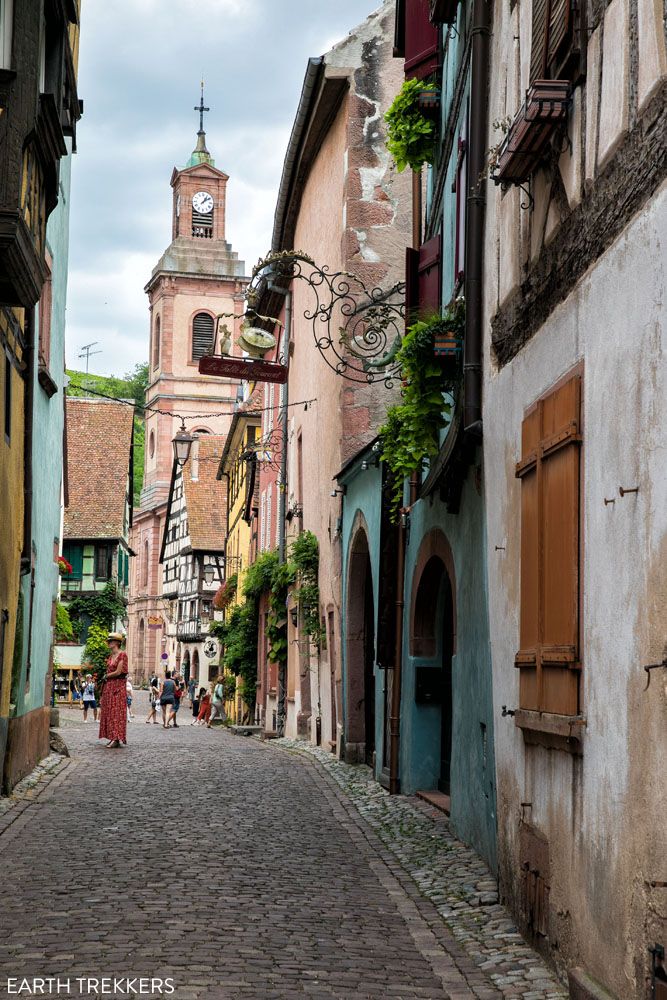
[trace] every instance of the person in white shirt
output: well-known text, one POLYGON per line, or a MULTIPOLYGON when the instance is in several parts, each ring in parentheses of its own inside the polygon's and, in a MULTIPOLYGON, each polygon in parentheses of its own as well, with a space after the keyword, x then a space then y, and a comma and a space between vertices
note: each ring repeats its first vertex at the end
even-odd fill
POLYGON ((133 696, 133 688, 130 677, 128 675, 126 682, 126 691, 127 713, 127 717, 128 721, 134 718, 133 714, 131 712, 131 708, 133 696))
POLYGON ((97 705, 95 691, 95 685, 92 676, 89 672, 86 676, 82 691, 83 713, 83 721, 88 722, 88 711, 92 708, 94 721, 97 721, 97 705))

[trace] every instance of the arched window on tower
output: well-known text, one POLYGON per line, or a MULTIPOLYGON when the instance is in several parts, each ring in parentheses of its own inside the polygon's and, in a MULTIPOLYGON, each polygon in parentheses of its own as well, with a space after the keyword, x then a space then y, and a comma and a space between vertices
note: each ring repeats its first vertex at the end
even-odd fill
POLYGON ((214 324, 213 317, 206 313, 197 313, 194 317, 192 327, 192 360, 197 361, 211 350, 213 346, 214 324))
POLYGON ((153 342, 153 362, 152 364, 153 370, 158 370, 160 363, 160 354, 161 346, 160 342, 161 334, 161 323, 159 315, 155 322, 153 342))
POLYGON ((149 582, 149 543, 147 539, 144 543, 143 577, 142 582, 143 587, 147 587, 149 582))

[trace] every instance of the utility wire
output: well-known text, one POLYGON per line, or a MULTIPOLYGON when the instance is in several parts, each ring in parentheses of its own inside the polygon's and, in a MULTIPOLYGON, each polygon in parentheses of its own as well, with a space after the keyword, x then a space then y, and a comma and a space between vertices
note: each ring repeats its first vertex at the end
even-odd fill
MULTIPOLYGON (((220 411, 183 415, 174 411, 166 410, 113 396, 75 383, 71 379, 69 385, 82 392, 127 405, 145 412, 151 412, 176 417, 182 421, 224 416, 220 411)), ((277 405, 272 406, 247 408, 244 412, 250 415, 275 410, 277 405)), ((317 398, 312 398, 287 404, 291 407, 303 406, 307 408, 311 404, 317 402, 317 398)), ((83 398, 73 396, 70 398, 83 398)))

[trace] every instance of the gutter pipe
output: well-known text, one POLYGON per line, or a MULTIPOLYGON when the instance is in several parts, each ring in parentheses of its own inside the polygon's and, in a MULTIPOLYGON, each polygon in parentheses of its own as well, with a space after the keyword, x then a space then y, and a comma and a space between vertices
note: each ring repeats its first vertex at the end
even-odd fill
POLYGON ((465 285, 466 321, 463 368, 464 380, 464 403, 463 430, 473 437, 482 438, 482 349, 484 224, 486 203, 485 154, 487 139, 488 93, 489 81, 489 55, 491 32, 491 15, 490 0, 474 0, 472 30, 471 102, 470 115, 471 124, 468 197, 467 202, 467 223, 468 233, 465 256, 465 285))

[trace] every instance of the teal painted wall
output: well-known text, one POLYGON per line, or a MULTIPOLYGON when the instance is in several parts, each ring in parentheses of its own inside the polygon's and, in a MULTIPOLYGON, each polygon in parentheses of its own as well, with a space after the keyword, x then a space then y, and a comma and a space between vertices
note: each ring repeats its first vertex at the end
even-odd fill
MULTIPOLYGON (((341 631, 342 657, 343 706, 347 705, 348 679, 347 661, 348 573, 353 531, 359 514, 364 517, 368 531, 369 555, 372 575, 375 618, 374 631, 377 635, 377 617, 379 578, 381 498, 382 474, 372 463, 366 471, 360 469, 361 455, 341 482, 345 484, 347 492, 343 499, 342 538, 343 566, 341 631)), ((375 667, 375 718, 376 778, 381 770, 383 733, 382 714, 384 694, 384 673, 375 667)), ((343 722, 345 729, 345 716, 343 722)))
MULTIPOLYGON (((453 728, 451 770, 451 826, 456 835, 474 847, 496 869, 496 813, 493 709, 488 616, 484 504, 475 487, 471 470, 464 487, 459 513, 452 516, 438 500, 421 499, 412 507, 409 540, 406 552, 404 653, 402 679, 401 749, 400 776, 402 794, 412 794, 419 789, 433 789, 437 787, 440 770, 440 706, 420 705, 415 702, 415 667, 422 665, 441 666, 441 639, 434 657, 411 656, 410 651, 410 617, 416 561, 422 540, 432 528, 439 528, 448 540, 454 561, 457 647, 452 666, 453 728)), ((439 621, 443 611, 438 608, 439 621)))
MULTIPOLYGON (((51 315, 49 373, 59 390, 50 399, 37 380, 38 358, 35 349, 33 423, 33 488, 32 531, 35 584, 33 598, 30 683, 26 686, 28 643, 28 610, 30 606, 30 575, 22 577, 22 590, 26 617, 24 631, 22 676, 18 685, 14 716, 22 715, 45 705, 45 682, 50 666, 51 648, 53 640, 52 605, 58 590, 58 573, 53 551, 61 532, 61 490, 63 451, 65 341, 65 324, 68 266, 71 157, 71 140, 66 139, 69 154, 60 161, 60 181, 59 202, 47 222, 47 244, 52 260, 52 306, 51 315)), ((40 318, 36 309, 36 342, 40 318)))

